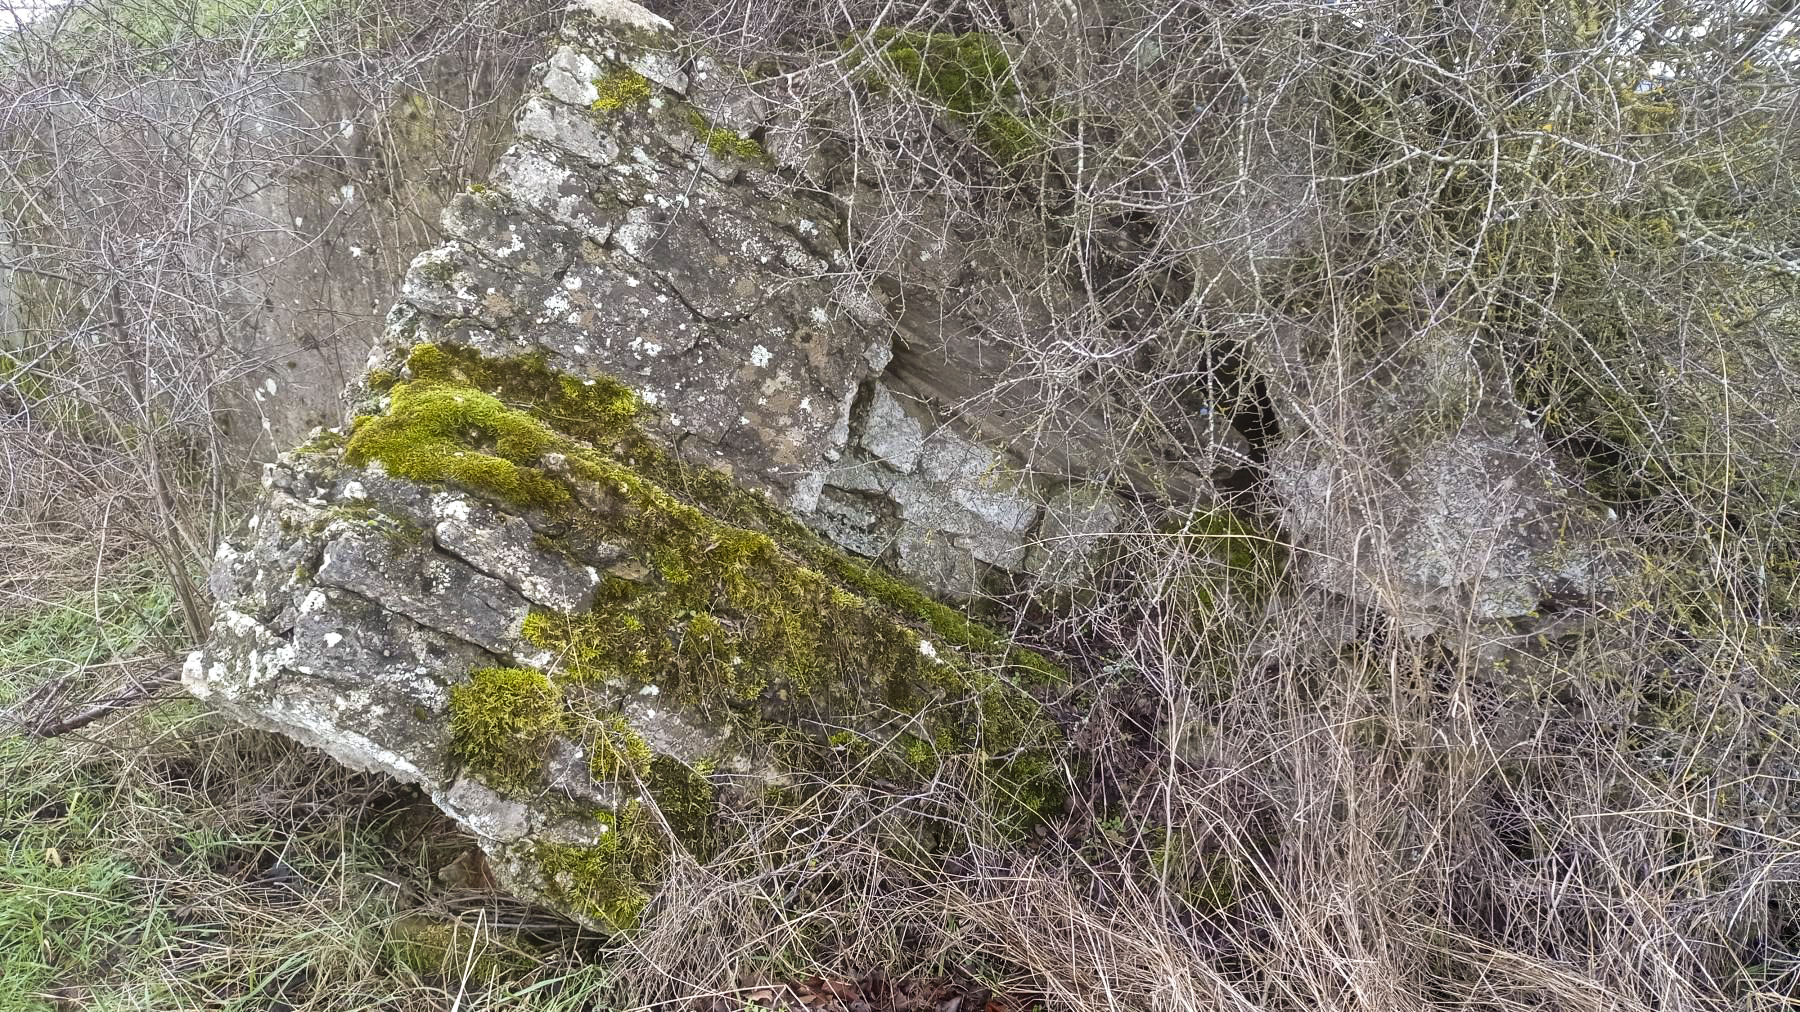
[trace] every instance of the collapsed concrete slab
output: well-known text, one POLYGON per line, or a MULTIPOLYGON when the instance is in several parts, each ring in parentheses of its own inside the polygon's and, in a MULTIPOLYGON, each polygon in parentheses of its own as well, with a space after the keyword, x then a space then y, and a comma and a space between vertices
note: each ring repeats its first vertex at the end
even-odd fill
MULTIPOLYGON (((999 824, 1026 825, 1059 800, 1050 755, 1060 735, 1031 693, 1060 677, 1057 668, 856 553, 892 555, 943 590, 976 590, 983 566, 1063 572, 1069 552, 1031 553, 1046 507, 1031 479, 1009 471, 1006 454, 949 431, 918 406, 910 416, 876 380, 892 355, 880 302, 851 283, 838 208, 786 180, 759 147, 692 103, 667 25, 629 2, 587 2, 572 8, 543 82, 518 115, 518 138, 489 179, 452 201, 443 218, 450 241, 415 258, 366 372, 350 389, 350 419, 271 465, 246 532, 220 550, 212 580, 220 618, 184 676, 189 690, 247 723, 286 733, 347 763, 417 784, 479 839, 505 883, 601 931, 634 925, 673 852, 706 853, 723 809, 795 790, 852 756, 863 774, 892 782, 923 779, 949 760, 978 764, 999 824), (844 520, 847 488, 894 524, 894 538, 844 520)), ((1056 530, 1090 522, 1097 504, 1086 499, 1056 530)))

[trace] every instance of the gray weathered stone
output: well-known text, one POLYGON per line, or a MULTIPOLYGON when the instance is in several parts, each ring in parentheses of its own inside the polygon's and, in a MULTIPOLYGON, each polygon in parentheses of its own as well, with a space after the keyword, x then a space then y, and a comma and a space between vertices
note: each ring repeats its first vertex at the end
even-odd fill
MULTIPOLYGON (((879 187, 820 154, 846 108, 796 118, 774 84, 742 81, 676 40, 662 19, 624 0, 578 2, 491 178, 449 203, 444 243, 414 258, 363 376, 350 386, 351 418, 271 468, 249 528, 221 551, 212 584, 223 608, 212 638, 184 673, 189 689, 250 723, 291 733, 348 763, 413 781, 476 835, 508 885, 604 930, 633 924, 656 875, 612 860, 628 833, 654 851, 704 847, 711 816, 736 793, 791 790, 821 774, 792 755, 854 748, 873 769, 891 750, 957 749, 1017 804, 997 819, 1028 819, 1054 802, 1043 757, 1058 733, 1019 685, 1057 676, 1052 666, 920 597, 882 566, 949 601, 1022 586, 1065 600, 1091 586, 1097 552, 1128 514, 1114 487, 1199 515, 1221 456, 1265 469, 1270 500, 1294 538, 1301 589, 1347 611, 1379 606, 1415 633, 1525 613, 1547 594, 1591 589, 1600 570, 1547 451, 1464 333, 1395 329, 1370 348, 1292 328, 1255 349, 1283 439, 1254 447, 1198 395, 1124 403, 1088 367, 1119 349, 1037 339, 1061 325, 1114 312, 1049 263, 1043 219, 1023 211, 970 215, 987 186, 879 187)), ((919 103, 873 103, 900 136, 943 128, 919 103)), ((878 174, 918 172, 905 152, 870 150, 853 159, 878 174)), ((1295 221, 1260 236, 1257 252, 1278 255, 1304 238, 1295 221)), ((1178 356, 1196 345, 1166 334, 1143 354, 1178 356)))
POLYGON ((1307 341, 1302 326, 1263 349, 1284 441, 1272 453, 1268 472, 1287 527, 1302 552, 1301 579, 1354 600, 1377 604, 1414 632, 1524 615, 1553 593, 1593 594, 1598 588, 1593 515, 1570 501, 1573 485, 1559 473, 1540 436, 1465 334, 1439 325, 1394 326, 1365 357, 1349 357, 1355 341, 1307 341))
POLYGON ((364 376, 350 387, 352 418, 271 466, 256 514, 216 561, 219 624, 183 674, 189 690, 248 723, 288 733, 350 764, 412 781, 479 838, 499 875, 522 896, 539 898, 602 930, 629 927, 656 884, 652 872, 608 859, 626 833, 653 849, 703 845, 701 828, 734 792, 795 788, 819 775, 778 757, 765 729, 779 726, 824 748, 849 733, 879 756, 902 727, 1005 773, 1016 762, 1037 762, 998 819, 1027 819, 1049 802, 1040 755, 1058 732, 1014 683, 1054 675, 1054 668, 924 604, 900 583, 807 533, 798 516, 861 554, 886 557, 945 593, 977 594, 994 567, 1022 569, 1040 515, 1034 481, 1005 449, 974 443, 924 403, 905 410, 878 377, 894 356, 880 300, 853 281, 840 207, 783 181, 752 145, 713 145, 712 121, 747 127, 761 107, 697 63, 683 70, 661 19, 626 2, 579 3, 491 181, 454 199, 443 216, 448 241, 414 258, 364 376), (614 109, 592 109, 594 80, 647 79, 614 109), (713 96, 703 114, 688 105, 687 87, 713 96), (867 467, 860 492, 833 477, 867 467), (653 803, 672 837, 640 814, 653 803))

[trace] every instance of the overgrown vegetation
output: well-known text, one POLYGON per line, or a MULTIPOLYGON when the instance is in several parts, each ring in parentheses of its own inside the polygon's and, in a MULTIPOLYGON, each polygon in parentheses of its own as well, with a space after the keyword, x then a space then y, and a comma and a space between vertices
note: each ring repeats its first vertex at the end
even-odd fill
POLYGON ((1036 126, 1027 118, 1023 93, 1011 62, 998 36, 982 32, 951 33, 881 27, 863 36, 855 35, 845 39, 854 66, 861 66, 872 53, 882 66, 865 80, 878 91, 886 93, 889 84, 882 74, 892 74, 900 84, 944 113, 949 119, 970 129, 978 146, 1002 167, 1014 166, 1044 149, 1043 126, 1036 126))
MULTIPOLYGON (((1056 786, 1060 811, 993 766, 929 762, 930 729, 909 772, 856 735, 772 745, 829 754, 794 788, 738 803, 736 831, 694 845, 712 796, 654 793, 684 846, 669 847, 646 804, 624 805, 615 849, 552 854, 574 899, 638 933, 603 954, 518 929, 523 915, 455 874, 468 845, 407 795, 175 703, 47 741, 0 737, 0 1008, 635 1008, 710 999, 769 978, 947 972, 1047 1009, 1587 1009, 1776 1012, 1799 994, 1800 646, 1796 638, 1800 185, 1792 5, 1565 3, 1019 6, 733 0, 659 7, 756 81, 784 80, 833 178, 855 194, 856 271, 894 281, 901 303, 1024 321, 990 330, 1012 379, 976 399, 1037 391, 1017 424, 1045 442, 1064 438, 1065 405, 1101 394, 1123 456, 1214 474, 1222 458, 1190 441, 1183 456, 1145 450, 1178 406, 1202 405, 1245 437, 1216 504, 1172 503, 1143 481, 1109 540, 1112 564, 1061 613, 1019 617, 1070 661, 1067 673, 888 575, 829 552, 715 475, 678 474, 634 437, 629 393, 425 352, 408 374, 370 379, 393 403, 348 436, 353 459, 557 513, 569 496, 540 460, 572 435, 709 505, 706 511, 637 510, 681 578, 650 590, 608 583, 611 622, 534 617, 530 634, 592 679, 717 679, 737 706, 756 693, 720 660, 748 648, 800 671, 855 610, 836 593, 877 598, 971 652, 1010 655, 1011 675, 1049 697, 1066 736, 1018 780, 1056 786), (1460 615, 1421 635, 1307 587, 1308 567, 1376 540, 1290 546, 1268 473, 1293 440, 1335 449, 1333 494, 1372 497, 1417 445, 1364 446, 1341 407, 1447 334, 1484 400, 1446 399, 1419 413, 1408 438, 1476 432, 1515 406, 1596 521, 1604 593, 1552 587, 1531 615, 1485 624, 1460 615), (890 237, 932 205, 992 285, 928 278, 890 237), (1346 365, 1307 412, 1271 392, 1291 351, 1346 365), (718 593, 794 606, 764 629, 713 628, 700 605, 718 593), (1030 837, 982 819, 999 791, 1051 820, 1030 837), (795 589, 770 576, 769 552, 798 556, 819 581, 795 589)), ((80 308, 82 355, 56 354, 63 318, 23 320, 0 375, 7 469, 0 703, 22 724, 62 686, 63 708, 117 691, 185 646, 207 602, 193 575, 212 553, 233 475, 197 349, 235 323, 190 310, 230 301, 132 258, 166 248, 184 264, 217 261, 116 210, 183 206, 128 199, 129 164, 60 183, 43 144, 17 143, 10 193, 52 194, 82 246, 10 197, 0 266, 80 308)), ((501 787, 539 787, 537 745, 567 708, 542 675, 493 669, 458 691, 459 748, 501 787)), ((268 26, 308 23, 318 6, 300 3, 140 32, 178 68, 236 47, 263 60, 354 51, 366 33, 270 50, 268 26)), ((584 721, 600 780, 689 783, 621 725, 584 721)), ((119 71, 135 41, 114 38, 62 79, 119 71)), ((640 77, 600 81, 601 110, 646 99, 640 77)), ((701 119, 691 125, 720 154, 767 155, 701 119)), ((7 112, 0 133, 32 137, 49 119, 7 112)), ((945 695, 983 697, 983 672, 956 672, 945 695)), ((921 663, 903 636, 868 661, 921 663)))
MULTIPOLYGON (((1033 700, 1007 679, 1009 661, 1030 683, 1063 677, 1033 651, 1007 649, 998 636, 941 605, 922 607, 918 594, 899 595, 759 497, 733 488, 719 475, 686 466, 638 429, 636 399, 616 381, 584 383, 548 370, 540 358, 495 361, 460 348, 414 347, 383 414, 359 419, 344 452, 353 467, 379 462, 389 474, 429 482, 445 482, 539 517, 543 542, 576 558, 594 541, 629 543, 655 576, 647 580, 605 575, 591 610, 571 618, 539 610, 525 622, 525 639, 551 652, 562 680, 639 688, 729 723, 741 733, 731 749, 742 752, 771 729, 806 721, 841 727, 875 698, 917 723, 893 742, 858 736, 868 762, 886 778, 912 781, 932 776, 947 756, 969 756, 988 766, 996 783, 987 817, 1010 830, 1032 825, 1061 798, 1048 757, 1060 736, 1033 700), (559 475, 542 469, 554 457, 559 475)), ((539 672, 485 668, 451 691, 453 745, 469 766, 503 791, 534 791, 553 729, 564 719, 560 692, 539 672)), ((662 801, 662 784, 638 771, 652 797, 662 801)), ((610 923, 635 922, 635 910, 608 913, 610 923)), ((570 719, 604 722, 605 716, 576 710, 570 719)), ((816 756, 801 767, 810 775, 820 772, 816 756)))
POLYGON ((465 764, 500 789, 522 791, 535 787, 553 734, 564 720, 562 694, 542 672, 528 669, 482 668, 471 673, 469 682, 452 687, 450 703, 452 747, 465 764))
POLYGON ((231 728, 191 703, 169 702, 44 741, 23 736, 20 723, 36 713, 45 684, 103 695, 145 674, 138 665, 163 660, 162 637, 171 634, 170 590, 128 565, 115 583, 34 604, 9 595, 8 621, 0 628, 0 778, 0 1008, 25 1012, 74 1008, 118 1010, 317 1008, 345 1009, 413 1008, 463 992, 463 1008, 582 1009, 606 988, 606 975, 586 963, 580 938, 553 922, 475 901, 477 884, 462 877, 472 844, 417 794, 349 771, 275 736, 231 728))

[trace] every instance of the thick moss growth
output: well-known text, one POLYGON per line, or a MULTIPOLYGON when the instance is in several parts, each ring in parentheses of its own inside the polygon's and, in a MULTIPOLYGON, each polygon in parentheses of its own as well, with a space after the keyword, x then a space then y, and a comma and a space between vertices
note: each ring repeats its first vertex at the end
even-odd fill
POLYGON ((470 682, 452 687, 450 697, 452 748, 461 761, 499 790, 524 791, 538 783, 546 752, 563 720, 562 692, 540 671, 512 668, 485 668, 472 672, 470 682))
POLYGON ((667 861, 666 845, 651 813, 638 801, 629 801, 615 813, 601 813, 595 818, 607 829, 597 842, 587 846, 541 843, 531 848, 530 858, 541 870, 548 897, 600 924, 621 932, 635 928, 667 861))
POLYGON ((705 860, 711 857, 715 842, 713 819, 716 807, 716 792, 704 769, 691 768, 672 756, 659 754, 650 758, 646 783, 670 832, 696 859, 705 860))
POLYGON ((734 131, 713 125, 698 109, 689 108, 688 113, 690 125, 715 155, 734 155, 739 158, 749 160, 761 158, 764 154, 764 150, 759 142, 751 138, 741 136, 734 131))
MULTIPOLYGON (((850 558, 758 494, 735 486, 723 473, 686 466, 646 436, 636 423, 641 406, 629 390, 612 379, 580 380, 551 371, 540 357, 493 361, 468 350, 423 344, 412 351, 385 413, 361 420, 345 449, 346 464, 361 467, 378 461, 392 474, 421 481, 447 482, 507 504, 544 510, 550 529, 600 526, 641 546, 648 562, 667 567, 662 580, 701 594, 693 580, 722 574, 742 596, 765 592, 745 584, 754 569, 772 567, 790 570, 780 581, 788 590, 835 607, 869 610, 874 602, 918 624, 939 643, 1006 663, 1016 677, 1030 686, 1061 682, 1062 672, 1039 654, 1012 646, 1007 639, 869 562, 850 558), (561 458, 563 471, 609 502, 605 510, 575 504, 567 480, 544 469, 552 454, 561 458)), ((766 647, 775 639, 790 658, 806 653, 807 632, 789 615, 785 633, 779 623, 755 630, 766 647)), ((629 587, 613 587, 614 596, 633 593, 629 587)))
POLYGON ((620 785, 628 795, 647 790, 675 840, 700 859, 711 853, 716 792, 706 774, 712 768, 693 769, 674 757, 655 752, 622 715, 612 715, 592 721, 593 730, 581 738, 589 754, 589 771, 598 782, 620 785))
POLYGON ((953 118, 971 128, 981 148, 1001 166, 1011 166, 1041 153, 1045 147, 1043 130, 1020 115, 1021 92, 1013 76, 1010 59, 993 36, 985 33, 949 34, 881 28, 864 38, 854 39, 853 58, 860 61, 869 51, 879 55, 916 93, 942 106, 953 118))
POLYGON ((354 467, 379 458, 393 475, 420 481, 449 481, 523 505, 551 507, 567 504, 568 490, 528 463, 537 460, 553 439, 545 427, 528 416, 508 410, 494 398, 473 389, 459 389, 442 386, 408 384, 397 388, 389 414, 358 427, 347 449, 347 459, 354 467))
MULTIPOLYGON (((833 549, 760 496, 734 487, 723 474, 687 467, 643 434, 635 422, 639 406, 628 390, 610 380, 580 381, 550 372, 540 359, 490 361, 467 351, 423 345, 413 351, 385 413, 360 424, 345 453, 354 466, 379 461, 390 473, 420 481, 445 482, 537 514, 543 547, 577 553, 585 538, 628 545, 643 575, 605 577, 591 612, 571 617, 537 611, 526 621, 525 637, 555 655, 562 679, 656 687, 668 700, 735 722, 757 736, 765 727, 796 726, 818 738, 871 719, 879 709, 920 716, 929 753, 984 756, 1005 805, 1002 822, 1029 821, 1059 798, 1046 750, 1059 738, 1055 727, 1011 679, 1034 685, 1061 680, 1055 666, 891 576, 833 549)), ((602 779, 653 774, 628 736, 603 729, 592 744, 593 772, 602 779)), ((514 785, 527 782, 526 769, 508 767, 505 778, 514 785)))
POLYGON ((586 744, 589 754, 590 773, 599 781, 608 782, 647 776, 655 752, 629 725, 622 716, 613 715, 597 721, 594 734, 586 744))
POLYGON ((605 112, 615 111, 630 105, 648 101, 652 93, 650 82, 639 73, 626 69, 620 69, 593 82, 598 94, 590 106, 595 110, 605 112))

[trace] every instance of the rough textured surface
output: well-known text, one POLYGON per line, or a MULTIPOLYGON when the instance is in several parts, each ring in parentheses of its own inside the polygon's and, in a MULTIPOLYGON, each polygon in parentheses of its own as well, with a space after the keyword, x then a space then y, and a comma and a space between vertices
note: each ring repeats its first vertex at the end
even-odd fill
MULTIPOLYGON (((661 866, 676 849, 703 855, 729 807, 812 778, 848 757, 887 781, 925 777, 945 761, 982 764, 1000 824, 1026 825, 1056 801, 1047 754, 1059 734, 1024 688, 1060 677, 1055 667, 845 550, 887 557, 940 591, 975 593, 991 567, 1062 572, 1079 556, 1031 553, 1044 514, 1035 485, 1004 452, 974 443, 875 380, 892 355, 874 297, 845 285, 842 220, 835 207, 786 184, 759 148, 694 108, 660 21, 627 3, 578 4, 491 180, 452 200, 442 219, 449 241, 414 258, 364 377, 351 387, 352 425, 317 437, 267 470, 263 499, 245 534, 219 551, 212 584, 222 609, 211 639, 185 670, 189 690, 248 722, 288 733, 348 763, 415 782, 478 836, 508 884, 602 930, 629 928, 650 898, 661 866), (795 516, 839 538, 834 547, 795 516)), ((1086 501, 1057 532, 1094 513, 1086 501)))
POLYGON ((1467 336, 1442 326, 1413 330, 1390 329, 1383 344, 1354 359, 1346 352, 1356 341, 1307 341, 1304 327, 1295 327, 1263 350, 1285 441, 1273 451, 1268 472, 1290 534, 1302 552, 1300 579, 1353 601, 1375 604, 1417 633, 1471 618, 1478 621, 1526 616, 1552 595, 1590 596, 1596 591, 1602 568, 1593 537, 1598 519, 1568 501, 1574 485, 1559 473, 1537 430, 1479 358, 1467 336), (1365 470, 1368 461, 1381 462, 1373 481, 1365 470))
POLYGON ((213 587, 223 608, 211 641, 187 666, 188 688, 251 723, 287 732, 352 764, 414 781, 479 837, 508 884, 602 930, 635 924, 672 853, 708 854, 733 807, 844 769, 902 784, 962 761, 980 765, 997 824, 1022 827, 1057 802, 1051 753, 1060 736, 1029 690, 1060 678, 1055 666, 943 604, 1007 585, 1066 601, 1093 584, 1096 549, 1128 516, 1119 487, 1191 518, 1185 533, 1224 547, 1223 567, 1266 581, 1253 600, 1285 591, 1288 568, 1257 556, 1241 520, 1215 508, 1208 464, 1235 441, 1285 526, 1304 593, 1387 613, 1413 632, 1529 614, 1547 597, 1592 591, 1601 569, 1539 436, 1464 338, 1427 327, 1366 342, 1321 340, 1300 322, 1252 354, 1272 407, 1256 447, 1209 407, 1141 401, 1122 423, 1115 393, 1030 358, 1020 334, 1089 309, 1072 282, 1045 275, 1030 220, 982 237, 946 203, 925 202, 890 232, 868 233, 858 202, 885 199, 819 157, 812 128, 702 53, 684 52, 658 17, 622 0, 575 4, 489 180, 452 199, 442 218, 448 241, 413 258, 364 375, 349 386, 350 419, 271 466, 250 531, 220 552, 213 587))

